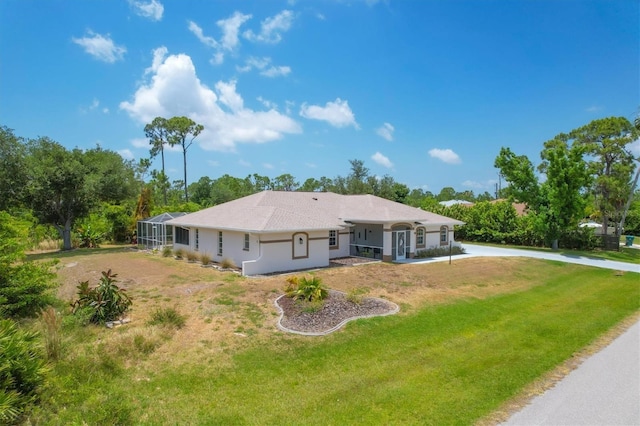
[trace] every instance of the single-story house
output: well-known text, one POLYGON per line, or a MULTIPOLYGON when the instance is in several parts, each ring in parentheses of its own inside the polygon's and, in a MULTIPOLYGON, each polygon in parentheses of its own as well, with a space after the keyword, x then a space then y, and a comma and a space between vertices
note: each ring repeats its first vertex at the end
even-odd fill
POLYGON ((214 261, 231 260, 242 269, 243 276, 330 266, 330 259, 351 256, 360 256, 389 261, 411 258, 420 250, 458 244, 454 240, 454 226, 463 222, 372 195, 343 195, 327 192, 264 191, 176 218, 166 222, 174 227, 174 247, 208 253, 214 261))

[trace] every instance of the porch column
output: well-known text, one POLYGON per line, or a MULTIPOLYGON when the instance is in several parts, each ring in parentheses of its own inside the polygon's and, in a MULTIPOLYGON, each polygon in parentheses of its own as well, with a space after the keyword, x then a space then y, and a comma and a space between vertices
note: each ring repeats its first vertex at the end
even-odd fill
POLYGON ((383 228, 383 253, 382 260, 386 262, 392 262, 392 229, 383 228))

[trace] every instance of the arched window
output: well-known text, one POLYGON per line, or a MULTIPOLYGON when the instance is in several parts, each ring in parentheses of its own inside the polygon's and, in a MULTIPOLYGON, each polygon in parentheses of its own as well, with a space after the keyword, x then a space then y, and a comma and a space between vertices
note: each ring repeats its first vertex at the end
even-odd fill
POLYGON ((440 231, 440 244, 443 245, 448 244, 449 232, 448 227, 446 226, 441 226, 440 231))
POLYGON ((425 247, 425 228, 421 227, 420 227, 416 229, 416 246, 419 247, 425 247))

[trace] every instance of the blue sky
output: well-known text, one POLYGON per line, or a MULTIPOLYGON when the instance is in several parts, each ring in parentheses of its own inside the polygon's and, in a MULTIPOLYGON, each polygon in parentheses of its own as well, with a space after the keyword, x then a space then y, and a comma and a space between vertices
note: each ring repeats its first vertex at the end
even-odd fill
MULTIPOLYGON (((543 142, 595 119, 611 116, 636 117, 640 103, 639 2, 631 0, 502 1, 316 0, 285 1, 69 0, 4 0, 0 2, 0 123, 25 137, 47 136, 70 148, 104 147, 136 159, 148 156, 148 141, 144 139, 143 126, 157 116, 186 115, 206 127, 188 152, 189 183, 205 175, 214 179, 225 174, 243 178, 252 173, 274 177, 288 172, 302 184, 308 178, 347 176, 351 159, 363 160, 373 176, 389 175, 403 184, 437 193, 446 185, 460 191, 493 192, 497 176, 493 161, 503 145, 538 162, 543 142)), ((181 152, 167 154, 167 171, 171 180, 183 177, 181 152)))

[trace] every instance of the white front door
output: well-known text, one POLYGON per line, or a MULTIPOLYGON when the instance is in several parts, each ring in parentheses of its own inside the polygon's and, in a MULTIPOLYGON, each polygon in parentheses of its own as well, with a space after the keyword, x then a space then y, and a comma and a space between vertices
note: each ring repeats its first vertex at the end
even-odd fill
POLYGON ((396 260, 402 260, 406 259, 406 231, 400 231, 396 232, 396 260))

